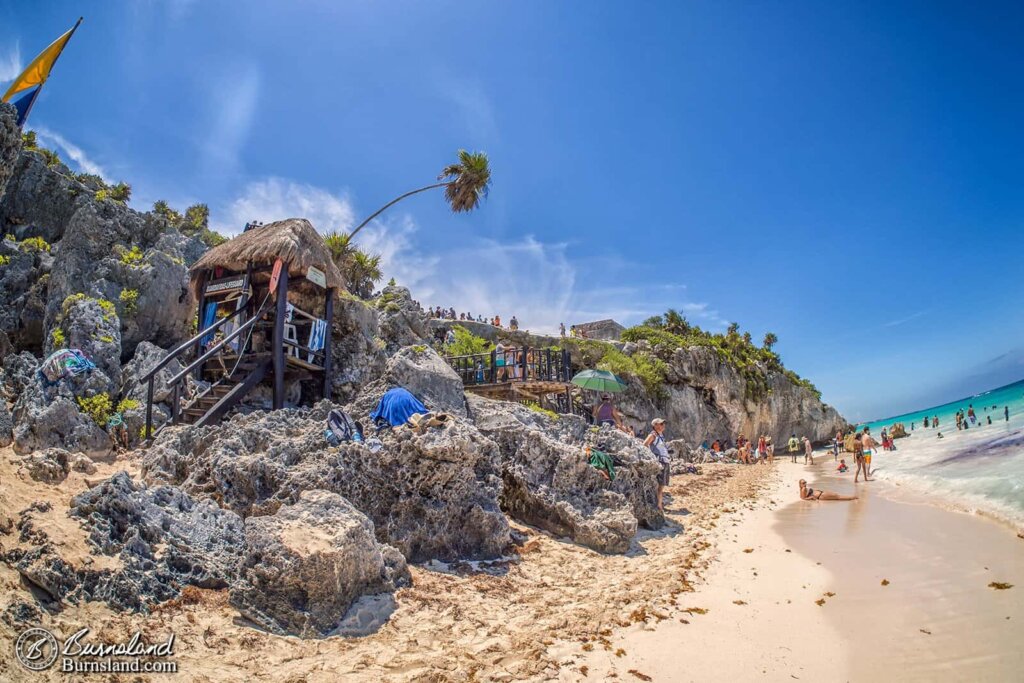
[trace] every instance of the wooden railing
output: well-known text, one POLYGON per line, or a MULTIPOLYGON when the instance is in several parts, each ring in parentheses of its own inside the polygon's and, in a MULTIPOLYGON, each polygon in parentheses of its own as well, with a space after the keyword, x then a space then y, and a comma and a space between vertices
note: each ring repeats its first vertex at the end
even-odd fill
POLYGON ((459 374, 464 386, 542 381, 551 382, 569 382, 573 376, 570 355, 567 350, 554 348, 534 349, 527 347, 508 347, 499 352, 495 350, 490 353, 445 357, 446 362, 459 374))

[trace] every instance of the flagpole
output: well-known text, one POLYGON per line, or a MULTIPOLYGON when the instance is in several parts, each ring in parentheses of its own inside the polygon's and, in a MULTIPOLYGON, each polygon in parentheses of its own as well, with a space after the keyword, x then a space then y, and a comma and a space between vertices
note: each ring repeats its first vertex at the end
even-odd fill
POLYGON ((49 70, 43 83, 41 83, 30 101, 22 120, 22 128, 27 122, 27 120, 34 106, 45 83, 49 78, 56 64, 74 33, 82 22, 84 17, 80 17, 69 33, 68 37, 63 46, 51 65, 49 70))

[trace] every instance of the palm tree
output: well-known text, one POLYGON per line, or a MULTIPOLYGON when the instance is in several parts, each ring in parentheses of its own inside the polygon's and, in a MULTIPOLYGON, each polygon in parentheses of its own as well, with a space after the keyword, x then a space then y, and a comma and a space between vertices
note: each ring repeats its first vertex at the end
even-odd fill
POLYGON ((739 331, 739 325, 737 322, 733 322, 728 325, 727 334, 730 338, 731 337, 738 335, 739 331))
POLYGON ((324 240, 331 254, 332 259, 344 276, 349 289, 354 294, 362 298, 368 298, 372 295, 373 287, 382 277, 379 254, 369 254, 355 247, 352 243, 350 233, 338 232, 334 231, 324 236, 324 240))
POLYGON ((481 198, 486 198, 489 192, 491 177, 487 155, 483 152, 470 152, 458 150, 459 162, 446 166, 438 176, 438 180, 442 181, 407 192, 389 202, 372 214, 350 233, 349 238, 353 237, 372 220, 394 204, 412 195, 429 190, 444 187, 446 198, 453 212, 468 212, 478 208, 481 198))
POLYGON ((664 314, 665 328, 668 332, 679 335, 686 335, 690 330, 690 325, 684 316, 674 309, 670 309, 664 314))
POLYGON ((773 346, 777 343, 778 339, 777 335, 771 332, 767 332, 764 337, 763 342, 763 347, 768 350, 771 350, 773 346))

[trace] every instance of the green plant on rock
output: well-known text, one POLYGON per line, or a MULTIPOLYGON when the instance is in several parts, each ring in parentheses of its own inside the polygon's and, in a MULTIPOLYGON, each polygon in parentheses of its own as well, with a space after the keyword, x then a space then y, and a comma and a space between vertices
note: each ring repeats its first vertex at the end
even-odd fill
MULTIPOLYGON (((103 312, 103 320, 110 322, 116 315, 116 307, 112 302, 104 299, 94 299, 103 312)), ((128 290, 132 292, 136 290, 128 290)))
POLYGON ((456 325, 451 328, 455 338, 451 344, 444 345, 444 355, 449 356, 463 356, 490 353, 494 346, 491 342, 484 338, 475 335, 461 325, 456 325))
POLYGON ((52 246, 40 237, 30 237, 20 242, 19 247, 23 252, 29 253, 50 252, 52 246))
POLYGON ((82 412, 89 416, 98 426, 105 427, 110 418, 113 405, 110 395, 105 393, 101 393, 91 397, 77 397, 76 400, 82 412))
POLYGON ((113 337, 109 335, 102 335, 98 338, 100 342, 105 343, 112 343, 115 341, 113 337))
POLYGON ((22 138, 23 148, 27 150, 35 150, 38 146, 37 137, 35 131, 30 130, 22 132, 22 138))
POLYGON ((115 412, 122 414, 130 410, 136 409, 141 406, 141 402, 135 399, 129 398, 123 398, 117 405, 115 412))
POLYGON ((118 245, 119 257, 121 263, 126 266, 131 267, 137 267, 141 265, 144 259, 144 255, 140 248, 136 245, 133 245, 129 250, 120 245, 118 245))
POLYGON ((10 262, 10 256, 6 255, 0 255, 0 267, 8 265, 10 262))
POLYGON ((128 313, 132 313, 136 312, 139 295, 138 289, 123 289, 121 292, 119 297, 124 309, 128 313))
POLYGON ((65 348, 67 345, 66 337, 64 332, 60 327, 52 329, 51 334, 51 344, 53 349, 65 348))
POLYGON ((561 416, 557 413, 551 410, 541 407, 540 404, 534 401, 526 401, 522 404, 533 411, 545 415, 554 420, 559 420, 561 416))

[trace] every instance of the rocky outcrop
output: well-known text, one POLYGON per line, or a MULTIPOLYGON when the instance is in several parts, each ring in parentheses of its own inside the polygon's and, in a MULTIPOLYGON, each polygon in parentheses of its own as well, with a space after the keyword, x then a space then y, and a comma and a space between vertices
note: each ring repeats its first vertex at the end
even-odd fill
POLYGON ((427 316, 413 300, 409 290, 405 287, 390 285, 384 288, 379 296, 374 302, 379 312, 379 323, 380 337, 384 343, 386 352, 390 355, 402 347, 428 343, 430 329, 427 316))
POLYGON ((38 237, 53 245, 62 238, 72 217, 79 208, 91 200, 92 192, 84 185, 58 169, 49 167, 43 155, 36 151, 24 150, 18 157, 4 194, 0 198, 0 228, 22 240, 28 237, 38 237))
POLYGON ((21 132, 17 124, 17 113, 13 105, 6 103, 0 103, 0 198, 2 198, 8 182, 12 174, 22 146, 21 132))
POLYGON ((196 500, 176 488, 163 486, 148 488, 135 482, 126 473, 121 472, 97 486, 75 497, 69 515, 81 519, 89 531, 89 539, 101 554, 116 556, 121 560, 122 568, 95 579, 92 587, 86 582, 82 588, 90 599, 101 599, 120 609, 143 610, 153 604, 177 596, 184 585, 192 585, 204 588, 225 588, 234 579, 244 544, 243 521, 232 512, 220 508, 211 501, 196 500))
POLYGON ((48 275, 53 262, 51 254, 34 243, 20 244, 4 235, 0 240, 0 331, 9 337, 18 349, 29 349, 38 352, 42 350, 45 333, 44 322, 48 275))
POLYGON ((54 329, 60 331, 61 344, 57 345, 52 344, 55 335, 51 334, 50 341, 45 351, 47 355, 58 348, 72 348, 81 350, 97 367, 105 376, 109 382, 103 391, 116 395, 121 385, 121 325, 113 306, 109 304, 102 306, 100 301, 84 296, 73 296, 65 300, 58 322, 54 329))
POLYGON ((656 486, 660 466, 639 440, 610 429, 589 430, 583 420, 570 416, 552 418, 514 403, 495 401, 473 396, 469 398, 470 413, 478 428, 497 443, 503 455, 502 507, 513 517, 600 552, 619 553, 627 551, 639 525, 654 529, 660 528, 665 520, 656 503, 656 486), (588 463, 584 448, 589 445, 614 453, 623 464, 615 468, 615 481, 610 481, 588 463))
POLYGON ((32 453, 25 458, 23 463, 32 479, 49 484, 57 484, 63 481, 70 470, 70 454, 65 450, 58 448, 52 448, 32 453))
POLYGON ((191 494, 209 496, 244 517, 272 514, 282 506, 296 503, 304 490, 324 490, 342 495, 373 522, 378 539, 399 549, 409 561, 464 558, 493 558, 504 554, 510 543, 510 529, 497 503, 501 484, 497 447, 470 424, 457 420, 442 430, 431 430, 419 435, 403 428, 381 433, 382 447, 375 451, 364 444, 347 443, 339 447, 328 447, 322 434, 332 405, 324 400, 311 410, 285 410, 238 415, 215 428, 176 427, 164 430, 144 456, 143 473, 148 481, 178 485, 191 494))
POLYGON ((295 504, 284 506, 272 516, 250 517, 245 521, 245 548, 238 572, 239 578, 230 589, 230 601, 243 615, 271 632, 309 637, 326 637, 336 628, 354 602, 362 596, 390 593, 411 581, 405 560, 397 549, 377 543, 372 522, 339 495, 321 490, 303 491, 295 504))
POLYGON ((186 339, 195 313, 188 282, 188 272, 182 254, 183 239, 165 238, 168 226, 164 218, 151 214, 140 214, 112 201, 91 201, 82 205, 69 221, 55 257, 50 279, 47 312, 47 328, 53 327, 60 314, 63 302, 70 296, 81 294, 113 304, 122 323, 122 355, 130 357, 139 342, 160 340, 161 344, 172 346, 186 339))
POLYGON ((385 392, 394 387, 403 387, 420 399, 429 410, 465 417, 467 413, 462 380, 434 349, 424 344, 402 348, 389 358, 383 372, 362 390, 353 405, 355 412, 362 415, 371 413, 385 392))

